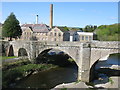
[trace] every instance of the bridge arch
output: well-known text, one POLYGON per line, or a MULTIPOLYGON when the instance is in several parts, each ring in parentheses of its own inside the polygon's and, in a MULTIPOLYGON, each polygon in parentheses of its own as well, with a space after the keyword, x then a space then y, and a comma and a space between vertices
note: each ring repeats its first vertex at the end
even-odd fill
POLYGON ((9 45, 8 48, 7 52, 7 56, 14 56, 14 52, 13 45, 9 45))
MULTIPOLYGON (((110 59, 108 59, 112 56, 110 55, 114 55, 119 54, 120 56, 120 53, 116 52, 110 52, 110 53, 103 57, 102 57, 94 62, 94 63, 90 68, 90 72, 89 77, 90 75, 89 81, 92 81, 94 77, 95 78, 96 78, 95 73, 96 73, 95 71, 96 65, 100 62, 104 62, 102 63, 106 62, 104 63, 109 62, 110 59)), ((119 62, 115 65, 118 65, 120 61, 117 61, 119 62)), ((111 63, 111 66, 113 64, 114 66, 114 63, 111 63)))
POLYGON ((97 61, 102 58, 108 58, 109 56, 109 55, 117 53, 120 53, 118 49, 97 49, 95 50, 94 48, 92 51, 91 49, 91 53, 90 64, 90 68, 91 68, 93 64, 97 61))
POLYGON ((24 48, 19 48, 18 53, 18 57, 21 56, 28 56, 28 53, 26 49, 24 48))
POLYGON ((45 50, 45 52, 48 52, 53 49, 58 50, 63 52, 73 59, 77 66, 79 66, 76 60, 76 56, 75 58, 74 53, 71 54, 70 52, 64 49, 57 47, 45 47, 47 48, 42 48, 36 56, 36 58, 40 55, 38 54, 42 54, 45 50))

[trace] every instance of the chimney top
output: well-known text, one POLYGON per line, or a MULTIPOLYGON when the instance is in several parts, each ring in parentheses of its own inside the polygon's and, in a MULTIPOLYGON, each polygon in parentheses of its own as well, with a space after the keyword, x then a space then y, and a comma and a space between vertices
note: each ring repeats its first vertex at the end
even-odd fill
POLYGON ((38 15, 36 15, 36 24, 38 24, 38 15))

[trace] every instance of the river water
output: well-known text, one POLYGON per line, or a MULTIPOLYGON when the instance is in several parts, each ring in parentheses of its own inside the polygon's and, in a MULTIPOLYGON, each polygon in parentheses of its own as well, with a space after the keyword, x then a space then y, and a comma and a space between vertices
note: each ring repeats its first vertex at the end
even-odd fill
POLYGON ((49 88, 49 89, 54 87, 59 84, 66 83, 68 83, 73 82, 77 80, 77 67, 73 66, 69 67, 59 67, 46 71, 40 72, 36 74, 30 76, 24 79, 19 81, 16 85, 15 88, 49 88))
MULTIPOLYGON (((30 76, 26 78, 21 80, 18 82, 17 83, 15 86, 15 88, 46 88, 50 89, 56 86, 57 85, 64 83, 68 83, 77 81, 77 66, 73 66, 69 67, 59 67, 46 71, 40 72, 36 74, 30 76)), ((107 60, 99 61, 96 65, 95 69, 97 70, 103 67, 107 68, 105 67, 107 67, 111 68, 109 67, 115 66, 119 67, 120 65, 120 59, 119 61, 120 54, 115 54, 117 55, 110 55, 108 59, 107 60)))

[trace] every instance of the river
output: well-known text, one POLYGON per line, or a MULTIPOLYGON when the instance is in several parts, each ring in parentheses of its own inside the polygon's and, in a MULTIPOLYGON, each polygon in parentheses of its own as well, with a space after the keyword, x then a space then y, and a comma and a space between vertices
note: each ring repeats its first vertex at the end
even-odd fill
POLYGON ((68 83, 73 82, 77 80, 77 67, 73 66, 69 67, 59 67, 46 71, 40 72, 36 74, 30 76, 26 78, 21 80, 18 82, 17 83, 15 86, 15 88, 46 88, 50 89, 54 87, 59 84, 66 83, 68 83))
MULTIPOLYGON (((50 89, 56 86, 57 85, 64 83, 68 83, 77 81, 77 66, 70 66, 68 67, 59 67, 46 71, 40 72, 36 74, 32 75, 21 80, 16 83, 15 88, 46 88, 50 89)), ((118 67, 120 66, 119 61, 120 63, 120 60, 117 59, 120 57, 120 53, 118 56, 118 54, 116 55, 110 55, 108 59, 107 57, 107 60, 99 61, 96 65, 95 69, 98 70, 100 70, 100 68, 105 67, 103 68, 109 67, 109 68, 113 66, 118 66, 118 67)), ((115 71, 114 69, 113 71, 115 71)))

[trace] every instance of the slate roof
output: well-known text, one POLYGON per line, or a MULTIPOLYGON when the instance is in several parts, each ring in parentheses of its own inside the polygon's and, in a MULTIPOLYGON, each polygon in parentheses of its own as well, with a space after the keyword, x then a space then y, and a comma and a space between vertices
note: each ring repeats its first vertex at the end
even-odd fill
POLYGON ((59 29, 63 32, 69 31, 69 29, 65 29, 65 26, 53 26, 53 28, 57 27, 59 29))
POLYGON ((31 28, 33 32, 45 33, 49 32, 49 27, 45 24, 24 24, 20 26, 23 27, 30 27, 31 28))
POLYGON ((69 35, 72 35, 77 31, 67 31, 71 34, 69 35))

